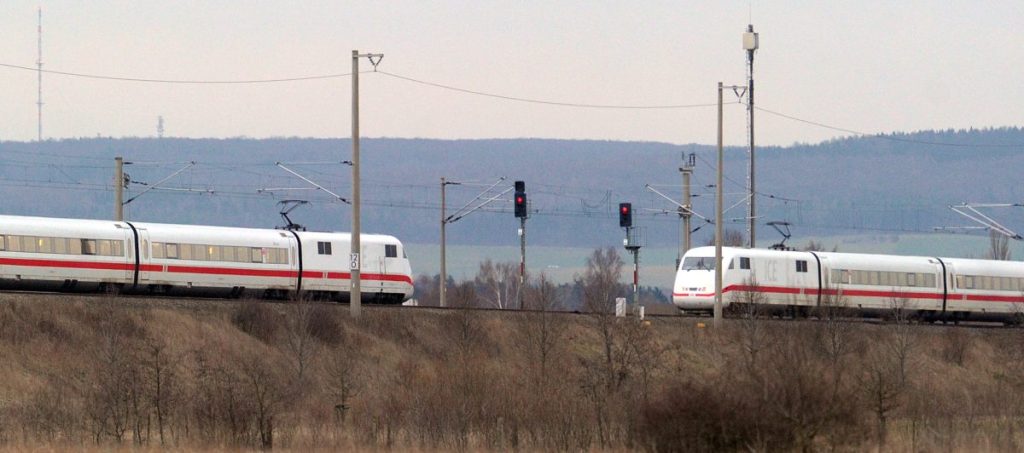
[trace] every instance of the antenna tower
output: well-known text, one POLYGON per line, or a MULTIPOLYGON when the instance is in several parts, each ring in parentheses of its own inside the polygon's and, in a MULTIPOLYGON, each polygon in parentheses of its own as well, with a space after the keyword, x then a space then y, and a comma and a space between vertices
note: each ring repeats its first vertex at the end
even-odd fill
POLYGON ((37 102, 38 124, 38 141, 42 142, 42 110, 43 106, 42 95, 42 68, 43 64, 42 57, 42 14, 41 7, 38 8, 38 24, 37 61, 38 93, 37 102))

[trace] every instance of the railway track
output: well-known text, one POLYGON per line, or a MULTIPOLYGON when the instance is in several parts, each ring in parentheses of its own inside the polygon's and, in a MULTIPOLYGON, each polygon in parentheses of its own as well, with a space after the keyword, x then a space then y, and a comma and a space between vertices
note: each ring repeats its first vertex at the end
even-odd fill
MULTIPOLYGON (((129 308, 170 308, 198 312, 223 313, 223 310, 232 308, 246 299, 184 297, 89 293, 36 292, 5 290, 0 292, 0 302, 23 302, 28 303, 41 301, 60 302, 109 300, 118 302, 129 308)), ((469 311, 477 313, 489 313, 500 316, 517 316, 553 313, 563 316, 585 316, 589 314, 577 311, 511 310, 488 307, 448 307, 405 305, 372 305, 364 304, 363 308, 369 312, 384 311, 402 311, 426 313, 451 313, 459 311, 469 311)), ((686 324, 692 326, 702 323, 709 329, 713 318, 708 314, 688 312, 675 314, 646 314, 644 319, 661 324, 686 324)), ((915 325, 927 328, 966 328, 991 329, 1014 328, 1000 323, 973 322, 947 323, 930 323, 914 322, 915 325)), ((794 323, 810 323, 823 322, 817 318, 774 317, 764 317, 763 321, 777 324, 794 323)), ((884 324, 888 321, 879 318, 847 317, 839 321, 848 323, 877 324, 884 324)), ((336 307, 340 310, 348 310, 349 305, 330 301, 311 300, 310 303, 336 307)), ((257 302, 279 306, 284 306, 293 302, 286 300, 261 300, 257 302)), ((726 317, 725 321, 731 323, 740 320, 735 317, 726 317)))

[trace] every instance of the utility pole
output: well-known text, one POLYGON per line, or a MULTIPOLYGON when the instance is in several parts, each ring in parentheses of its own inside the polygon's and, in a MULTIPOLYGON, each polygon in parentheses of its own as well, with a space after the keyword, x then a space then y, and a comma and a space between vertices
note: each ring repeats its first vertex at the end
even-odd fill
POLYGON ((723 218, 723 166, 724 162, 723 153, 723 84, 719 81, 718 86, 718 123, 717 134, 718 156, 716 183, 716 204, 715 227, 715 295, 713 311, 713 325, 717 330, 722 326, 722 287, 723 283, 722 258, 723 218))
POLYGON ((38 124, 38 141, 42 142, 42 110, 43 106, 42 95, 42 68, 43 64, 42 59, 42 16, 41 7, 38 8, 38 39, 37 50, 38 54, 37 59, 38 95, 37 100, 38 124))
POLYGON ((441 191, 441 210, 440 255, 440 271, 439 294, 439 303, 440 307, 446 307, 446 287, 447 281, 446 258, 446 226, 448 222, 446 216, 446 185, 448 184, 445 177, 440 177, 441 181, 440 185, 441 191))
POLYGON ((115 159, 114 190, 115 194, 115 221, 124 221, 123 212, 124 205, 123 200, 124 179, 123 168, 123 158, 118 155, 115 159))
POLYGON ((679 214, 682 220, 680 249, 677 260, 676 267, 678 267, 684 255, 691 247, 691 227, 692 209, 690 180, 695 164, 695 154, 691 153, 685 158, 683 166, 679 168, 682 175, 683 185, 683 194, 682 205, 679 209, 679 214))
POLYGON ((383 54, 359 54, 357 50, 352 50, 352 175, 352 224, 350 262, 351 281, 350 294, 350 313, 355 319, 361 316, 361 298, 360 271, 361 267, 360 214, 360 179, 359 126, 359 58, 364 57, 368 58, 375 69, 383 54))
POLYGON ((752 24, 748 24, 747 32, 743 36, 743 47, 747 51, 748 69, 748 81, 747 92, 748 96, 749 142, 749 191, 748 205, 749 209, 748 216, 749 223, 748 230, 750 247, 755 248, 756 226, 755 191, 755 168, 754 113, 754 81, 753 77, 754 65, 754 53, 759 48, 758 34, 754 32, 752 24))

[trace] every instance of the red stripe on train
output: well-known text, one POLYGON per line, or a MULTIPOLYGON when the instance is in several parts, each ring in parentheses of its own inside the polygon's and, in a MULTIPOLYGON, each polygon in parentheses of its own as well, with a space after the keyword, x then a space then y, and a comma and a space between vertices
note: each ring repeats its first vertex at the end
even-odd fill
POLYGON ((0 265, 6 265, 32 267, 74 268, 79 269, 118 270, 123 270, 127 271, 134 270, 134 264, 103 262, 90 262, 68 261, 39 259, 1 258, 0 259, 0 265))
MULTIPOLYGON (((900 298, 938 300, 943 300, 943 293, 885 291, 869 290, 842 289, 842 296, 859 297, 900 298)), ((966 297, 966 301, 987 302, 1024 302, 1024 296, 1009 296, 961 294, 950 293, 947 300, 956 302, 966 297)), ((783 287, 756 287, 741 285, 733 285, 723 288, 723 294, 734 291, 755 291, 765 293, 788 294, 801 294, 801 288, 783 287)), ((674 293, 672 297, 713 297, 715 293, 674 293)), ((818 295, 818 290, 813 288, 803 288, 803 293, 810 296, 818 295)), ((821 291, 825 295, 837 295, 839 291, 833 289, 821 291)))
MULTIPOLYGON (((151 272, 185 273, 215 275, 229 275, 286 278, 297 278, 298 271, 284 270, 210 267, 204 266, 187 266, 173 265, 165 266, 149 264, 139 266, 140 271, 151 272)), ((135 264, 103 262, 72 261, 40 259, 0 258, 0 265, 5 265, 29 267, 70 268, 76 269, 115 270, 134 271, 135 264)), ((402 275, 363 273, 361 277, 367 280, 394 281, 414 284, 410 276, 402 275)), ((302 271, 303 278, 325 279, 325 274, 327 279, 350 279, 350 273, 343 273, 316 271, 302 271)))
MULTIPOLYGON (((414 285, 411 276, 396 274, 384 274, 362 273, 361 276, 362 279, 372 280, 391 281, 409 283, 407 284, 414 285)), ((351 274, 344 272, 327 272, 327 279, 342 279, 344 280, 351 279, 351 274)))

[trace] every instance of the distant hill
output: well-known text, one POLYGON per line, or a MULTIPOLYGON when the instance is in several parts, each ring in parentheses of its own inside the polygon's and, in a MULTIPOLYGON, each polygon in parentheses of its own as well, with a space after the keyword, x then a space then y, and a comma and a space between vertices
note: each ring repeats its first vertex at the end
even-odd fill
MULTIPOLYGON (((437 243, 439 234, 440 177, 464 184, 448 186, 448 212, 463 206, 500 176, 508 177, 499 188, 511 188, 513 179, 525 180, 533 213, 528 223, 528 239, 535 245, 590 247, 620 243, 622 235, 614 215, 617 202, 632 201, 650 246, 675 246, 679 240, 678 219, 671 204, 644 188, 646 183, 673 197, 681 197, 680 156, 694 152, 698 158, 694 177, 695 211, 710 218, 712 212, 715 151, 713 146, 634 142, 527 139, 499 140, 378 139, 362 139, 364 231, 392 233, 411 243, 437 243)), ((0 142, 0 187, 4 214, 99 218, 111 218, 113 159, 117 154, 134 163, 125 167, 131 178, 130 198, 194 160, 197 164, 160 186, 176 190, 151 190, 129 204, 128 217, 136 220, 262 227, 281 224, 276 202, 282 199, 305 199, 313 202, 292 212, 292 219, 313 229, 349 230, 349 208, 274 165, 278 161, 344 197, 349 197, 350 167, 338 163, 351 157, 349 139, 276 138, 272 139, 90 138, 35 143, 0 142)), ((759 223, 783 219, 793 223, 794 238, 868 232, 930 231, 933 226, 968 224, 946 207, 961 202, 1016 202, 1024 197, 1018 174, 1024 163, 1024 128, 918 132, 881 137, 840 139, 818 144, 758 148, 759 223)), ((449 226, 449 242, 468 245, 513 245, 518 243, 509 195, 449 226)), ((726 218, 742 218, 747 151, 730 147, 726 151, 726 206, 741 204, 727 213, 726 218)), ((768 226, 759 227, 759 246, 779 239, 768 226)), ((996 212, 1020 228, 1020 212, 996 212)), ((707 241, 711 228, 703 228, 696 233, 698 242, 707 241)))

